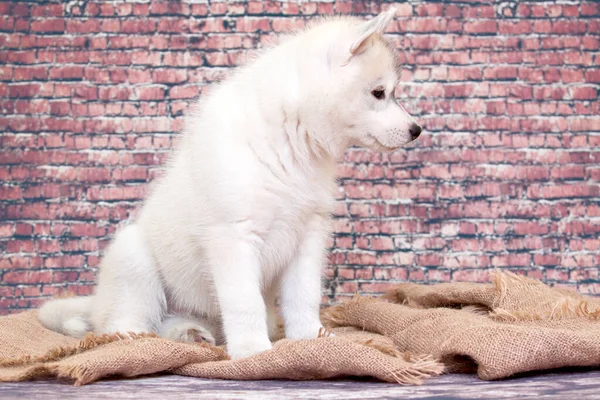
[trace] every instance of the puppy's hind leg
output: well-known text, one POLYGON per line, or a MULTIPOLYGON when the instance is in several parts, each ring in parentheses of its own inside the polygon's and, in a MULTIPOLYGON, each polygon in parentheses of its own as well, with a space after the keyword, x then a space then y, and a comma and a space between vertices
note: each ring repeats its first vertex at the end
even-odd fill
POLYGON ((215 337, 209 328, 210 324, 203 320, 192 318, 185 318, 177 315, 167 316, 162 323, 158 333, 161 337, 175 341, 194 342, 204 342, 213 345, 217 344, 216 343, 215 337))
POLYGON ((141 229, 135 224, 126 227, 117 234, 105 254, 100 270, 97 288, 93 303, 91 316, 94 332, 99 333, 132 332, 137 333, 156 332, 166 311, 166 296, 155 264, 141 229))
POLYGON ((278 311, 276 304, 277 299, 279 292, 279 288, 277 284, 275 284, 265 293, 265 302, 267 313, 267 322, 269 337, 271 341, 276 341, 286 336, 280 327, 280 321, 278 311))

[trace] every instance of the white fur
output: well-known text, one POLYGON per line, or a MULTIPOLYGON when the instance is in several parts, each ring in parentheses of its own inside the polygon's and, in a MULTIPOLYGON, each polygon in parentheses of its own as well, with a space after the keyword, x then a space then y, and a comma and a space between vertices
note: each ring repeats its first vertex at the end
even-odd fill
POLYGON ((188 342, 204 342, 215 345, 216 341, 211 332, 210 327, 214 330, 216 327, 207 320, 199 320, 192 317, 187 318, 175 315, 164 319, 158 332, 159 336, 169 338, 173 340, 188 342))
POLYGON ((41 307, 40 318, 48 328, 78 337, 89 329, 99 333, 153 331, 171 339, 225 342, 232 358, 246 357, 271 348, 269 337, 275 330, 275 301, 279 294, 287 338, 315 338, 320 327, 321 270, 324 266, 335 182, 336 161, 348 146, 361 145, 377 150, 393 150, 412 140, 409 130, 416 123, 394 99, 393 92, 398 80, 395 55, 380 36, 395 11, 391 10, 368 22, 348 18, 328 20, 286 39, 215 87, 192 109, 181 141, 171 159, 164 177, 157 182, 134 223, 118 232, 101 263, 96 292, 93 297, 52 301, 41 307), (372 93, 377 87, 385 91, 385 99, 376 99, 372 93))

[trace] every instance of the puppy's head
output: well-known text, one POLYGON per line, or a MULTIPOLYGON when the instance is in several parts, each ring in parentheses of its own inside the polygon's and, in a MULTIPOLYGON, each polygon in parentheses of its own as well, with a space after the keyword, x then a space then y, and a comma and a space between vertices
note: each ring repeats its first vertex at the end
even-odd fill
POLYGON ((381 151, 392 151, 416 139, 423 130, 396 100, 394 94, 399 78, 399 70, 394 49, 383 38, 383 32, 396 12, 393 8, 368 21, 350 24, 343 30, 337 42, 335 51, 330 53, 331 81, 329 85, 331 99, 340 106, 335 113, 331 113, 332 119, 338 125, 335 131, 346 136, 346 140, 349 145, 358 145, 381 151))

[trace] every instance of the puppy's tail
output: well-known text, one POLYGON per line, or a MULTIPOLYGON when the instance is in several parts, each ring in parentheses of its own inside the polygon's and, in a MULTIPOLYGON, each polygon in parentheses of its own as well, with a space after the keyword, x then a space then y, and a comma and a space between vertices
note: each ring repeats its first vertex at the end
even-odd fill
POLYGON ((47 328, 53 331, 77 338, 81 338, 88 332, 92 330, 90 316, 91 312, 92 296, 78 297, 70 297, 50 300, 40 307, 38 317, 42 324, 47 328))

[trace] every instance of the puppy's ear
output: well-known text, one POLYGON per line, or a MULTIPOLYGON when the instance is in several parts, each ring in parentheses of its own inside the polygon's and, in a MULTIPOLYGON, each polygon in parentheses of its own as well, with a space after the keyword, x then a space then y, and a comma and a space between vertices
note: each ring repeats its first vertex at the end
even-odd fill
POLYGON ((382 34, 391 20, 395 15, 397 8, 393 7, 388 10, 381 13, 376 17, 359 25, 356 37, 350 48, 351 55, 355 55, 360 53, 368 47, 372 36, 376 34, 382 34))

